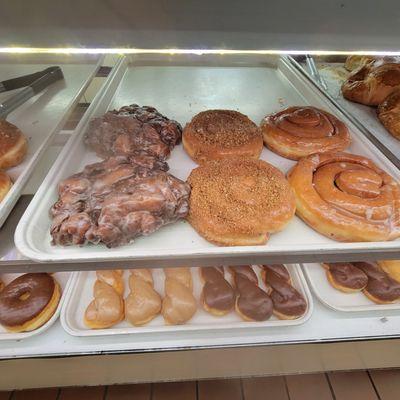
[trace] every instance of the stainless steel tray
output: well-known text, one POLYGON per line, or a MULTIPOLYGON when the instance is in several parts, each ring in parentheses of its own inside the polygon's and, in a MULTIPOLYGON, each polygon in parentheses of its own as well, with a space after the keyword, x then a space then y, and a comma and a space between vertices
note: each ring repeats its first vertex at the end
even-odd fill
MULTIPOLYGON (((97 159, 94 153, 85 147, 82 140, 89 118, 102 114, 109 109, 134 102, 153 105, 162 112, 184 124, 199 111, 210 108, 226 108, 237 109, 246 114, 257 123, 267 114, 291 105, 311 104, 334 113, 348 124, 352 133, 353 141, 349 151, 369 157, 392 175, 400 179, 400 171, 377 149, 362 134, 323 94, 295 69, 286 58, 269 58, 259 67, 240 66, 220 67, 194 65, 166 66, 143 63, 136 59, 130 65, 125 58, 115 70, 97 102, 79 126, 75 135, 66 146, 35 196, 17 227, 15 241, 19 251, 27 257, 40 262, 57 263, 57 268, 94 270, 93 265, 80 262, 96 262, 96 268, 106 267, 100 263, 119 260, 129 262, 129 267, 133 265, 155 267, 179 265, 213 265, 233 263, 292 262, 306 261, 394 257, 399 256, 400 241, 365 243, 341 243, 333 241, 317 233, 296 217, 284 231, 273 235, 267 245, 251 247, 215 247, 203 239, 184 221, 163 228, 151 236, 139 238, 132 244, 113 249, 102 246, 68 247, 54 247, 50 243, 48 210, 57 198, 56 189, 59 181, 97 159)), ((184 180, 195 166, 179 145, 174 151, 169 162, 173 174, 184 180)), ((264 149, 262 157, 285 172, 295 163, 264 149)))

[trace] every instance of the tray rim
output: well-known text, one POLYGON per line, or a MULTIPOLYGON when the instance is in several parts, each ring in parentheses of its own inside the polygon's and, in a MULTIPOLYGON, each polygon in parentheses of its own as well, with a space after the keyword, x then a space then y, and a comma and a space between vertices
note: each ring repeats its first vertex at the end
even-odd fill
MULTIPOLYGON (((96 329, 88 329, 84 330, 71 327, 68 321, 68 314, 73 306, 72 303, 74 295, 78 293, 78 286, 81 280, 85 279, 84 275, 95 271, 78 271, 74 273, 74 278, 70 285, 66 294, 66 299, 61 310, 60 320, 62 328, 69 334, 76 337, 106 337, 118 335, 127 335, 144 334, 148 335, 164 333, 171 333, 178 332, 184 334, 190 334, 190 332, 230 330, 237 330, 242 331, 245 329, 273 329, 283 327, 288 327, 301 325, 305 323, 311 318, 314 308, 313 297, 300 264, 289 264, 292 268, 290 274, 295 274, 299 282, 307 303, 307 311, 302 317, 292 320, 279 320, 256 322, 249 322, 243 321, 241 322, 227 323, 226 326, 206 327, 202 327, 198 325, 188 328, 187 324, 179 325, 166 325, 156 328, 153 332, 148 326, 138 327, 132 326, 121 328, 111 328, 95 330, 96 329), (270 325, 262 325, 264 324, 272 324, 270 325)), ((218 317, 209 316, 217 321, 218 317)), ((200 303, 197 308, 201 308, 200 303)))
MULTIPOLYGON (((34 248, 26 234, 30 216, 34 211, 34 206, 48 182, 52 179, 59 167, 65 163, 64 157, 79 144, 82 133, 72 137, 58 157, 53 167, 49 172, 38 191, 19 222, 15 234, 15 243, 19 251, 30 259, 40 263, 49 263, 61 261, 68 262, 122 261, 127 260, 139 264, 143 261, 173 259, 185 263, 195 260, 210 258, 216 260, 225 256, 238 257, 247 257, 257 261, 280 257, 286 262, 285 255, 288 249, 284 246, 274 245, 273 249, 267 246, 263 246, 260 252, 260 246, 212 247, 196 250, 181 250, 177 252, 173 249, 159 249, 165 253, 169 251, 168 256, 154 254, 154 250, 144 250, 136 251, 131 255, 121 255, 116 251, 108 255, 103 254, 86 256, 81 254, 69 254, 67 259, 60 254, 43 253, 34 248)), ((356 252, 363 253, 373 253, 386 254, 397 253, 400 257, 400 240, 383 242, 362 242, 348 243, 334 242, 327 244, 310 244, 305 251, 303 245, 291 246, 291 253, 296 252, 299 256, 299 261, 304 261, 304 255, 315 259, 316 252, 322 256, 326 253, 330 254, 342 252, 352 254, 356 252), (371 250, 371 245, 375 247, 371 250)), ((97 106, 101 105, 102 101, 110 87, 118 87, 126 71, 128 66, 126 57, 121 57, 118 64, 94 102, 90 111, 88 110, 86 119, 81 121, 75 131, 83 131, 88 119, 97 106), (115 78, 121 78, 115 82, 115 78)), ((307 86, 320 100, 333 107, 328 98, 299 73, 287 57, 281 57, 279 61, 291 74, 296 76, 300 83, 307 86)), ((371 143, 367 142, 368 147, 376 149, 379 161, 390 171, 398 176, 399 172, 392 162, 371 143)), ((343 114, 341 110, 337 109, 337 114, 343 114)), ((354 125, 352 121, 348 121, 350 126, 354 125)), ((347 120, 346 114, 342 116, 347 120)), ((357 135, 362 137, 362 132, 357 135)))

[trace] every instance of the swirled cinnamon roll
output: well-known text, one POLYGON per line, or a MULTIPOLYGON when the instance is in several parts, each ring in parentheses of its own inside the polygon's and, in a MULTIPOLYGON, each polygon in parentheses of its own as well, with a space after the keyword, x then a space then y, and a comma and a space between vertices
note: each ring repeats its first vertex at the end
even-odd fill
POLYGON ((388 174, 379 168, 370 160, 364 157, 346 153, 321 153, 301 159, 289 173, 288 180, 294 190, 297 204, 297 215, 318 232, 334 240, 351 242, 356 241, 387 241, 400 237, 400 185, 388 174))
POLYGON ((350 143, 350 137, 348 129, 344 123, 334 116, 327 112, 314 107, 304 106, 306 107, 292 107, 274 114, 265 117, 261 124, 262 131, 265 145, 274 152, 282 156, 293 160, 297 160, 301 158, 315 153, 346 150, 350 143))

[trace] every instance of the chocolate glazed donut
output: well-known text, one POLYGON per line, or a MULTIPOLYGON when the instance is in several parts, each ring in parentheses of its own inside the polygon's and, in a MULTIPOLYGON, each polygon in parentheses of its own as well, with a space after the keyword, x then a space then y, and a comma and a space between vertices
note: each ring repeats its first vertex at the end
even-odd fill
POLYGON ((273 313, 280 319, 295 319, 301 317, 307 311, 307 304, 303 296, 288 282, 286 274, 282 274, 283 269, 287 271, 283 265, 278 269, 276 265, 262 265, 263 271, 262 275, 266 285, 271 288, 270 294, 273 304, 273 313))
POLYGON ((378 265, 365 262, 354 262, 353 265, 363 271, 368 276, 368 283, 363 292, 370 299, 376 303, 381 304, 387 304, 392 303, 400 299, 400 284, 383 271, 378 265))
POLYGON ((266 292, 259 287, 257 277, 251 266, 245 265, 240 266, 230 266, 229 269, 233 276, 237 293, 236 303, 235 307, 238 314, 246 321, 265 321, 271 317, 273 309, 273 305, 271 299, 266 292))
POLYGON ((351 263, 344 262, 342 263, 323 263, 322 266, 326 269, 326 273, 328 280, 334 288, 344 292, 349 293, 358 292, 362 290, 367 286, 368 282, 368 276, 359 268, 358 268, 351 263))
POLYGON ((8 330, 17 332, 28 331, 36 329, 49 320, 56 310, 60 297, 60 291, 59 286, 51 275, 44 273, 29 273, 20 276, 7 285, 0 293, 0 323, 8 330))
POLYGON ((205 282, 202 291, 202 301, 204 309, 208 312, 214 315, 221 316, 227 314, 234 308, 236 296, 234 290, 227 280, 224 277, 224 271, 223 267, 201 267, 200 270, 201 279, 205 282))

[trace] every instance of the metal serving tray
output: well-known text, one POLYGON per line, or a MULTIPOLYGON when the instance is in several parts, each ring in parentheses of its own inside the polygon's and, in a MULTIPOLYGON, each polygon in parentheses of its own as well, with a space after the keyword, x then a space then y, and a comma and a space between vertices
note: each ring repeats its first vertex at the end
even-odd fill
MULTIPOLYGON (((51 65, 58 65, 62 68, 64 79, 53 84, 23 104, 7 116, 7 120, 17 126, 26 136, 28 140, 28 154, 21 164, 6 171, 10 176, 13 182, 13 186, 5 197, 0 203, 0 228, 4 222, 21 194, 29 178, 34 171, 36 165, 46 148, 50 145, 53 135, 60 130, 92 79, 101 63, 102 57, 98 56, 45 56, 41 57, 30 55, 16 55, 0 54, 0 81, 42 70, 51 65)), ((0 93, 0 102, 13 95, 16 91, 0 93)))
MULTIPOLYGON (((224 316, 214 316, 206 312, 200 302, 203 285, 200 278, 198 268, 191 268, 193 284, 193 293, 197 303, 197 311, 191 320, 182 325, 166 325, 161 315, 159 315, 146 325, 135 327, 125 320, 108 329, 91 329, 84 325, 84 316, 86 308, 93 299, 93 287, 96 280, 96 275, 94 271, 82 271, 75 274, 62 310, 61 323, 64 329, 73 336, 106 336, 124 334, 171 332, 196 332, 204 330, 239 329, 268 328, 274 328, 298 325, 305 323, 311 317, 313 306, 312 298, 301 269, 299 265, 287 265, 294 286, 303 296, 307 303, 307 311, 299 318, 291 320, 280 320, 273 315, 269 320, 260 322, 245 322, 233 311, 224 316)), ((160 268, 153 271, 154 286, 157 292, 164 298, 164 272, 160 268)), ((130 273, 124 272, 125 289, 124 298, 129 294, 128 279, 130 273)), ((257 266, 253 266, 259 280, 259 284, 262 289, 266 289, 257 266)), ((232 283, 231 274, 226 274, 226 279, 232 283)))
MULTIPOLYGON (((123 58, 115 69, 97 102, 78 127, 76 133, 63 150, 20 221, 15 234, 15 240, 18 250, 27 257, 40 262, 57 262, 61 268, 94 270, 100 268, 102 262, 119 260, 129 262, 129 267, 136 266, 158 267, 180 265, 209 265, 274 262, 324 261, 364 258, 397 258, 400 254, 400 241, 365 243, 342 243, 333 241, 319 234, 296 217, 289 224, 284 231, 272 235, 267 245, 259 246, 217 247, 202 239, 189 224, 183 221, 164 227, 150 236, 139 238, 132 244, 112 249, 99 245, 61 247, 51 245, 49 232, 50 222, 48 211, 57 198, 57 183, 98 159, 82 142, 89 118, 101 115, 109 109, 132 103, 152 105, 168 116, 184 124, 200 111, 213 108, 222 108, 239 110, 258 123, 265 115, 293 105, 310 104, 330 111, 346 122, 352 133, 353 142, 348 151, 369 157, 390 174, 400 180, 400 172, 340 111, 285 58, 267 58, 259 67, 238 66, 160 65, 155 62, 144 63, 137 59, 130 64, 123 58), (96 266, 83 262, 96 262, 96 266), (73 267, 68 267, 68 263, 74 263, 73 267)), ((196 165, 186 154, 181 145, 175 148, 169 162, 171 168, 170 173, 184 180, 196 165)), ((261 157, 286 173, 295 163, 264 149, 261 157)))

